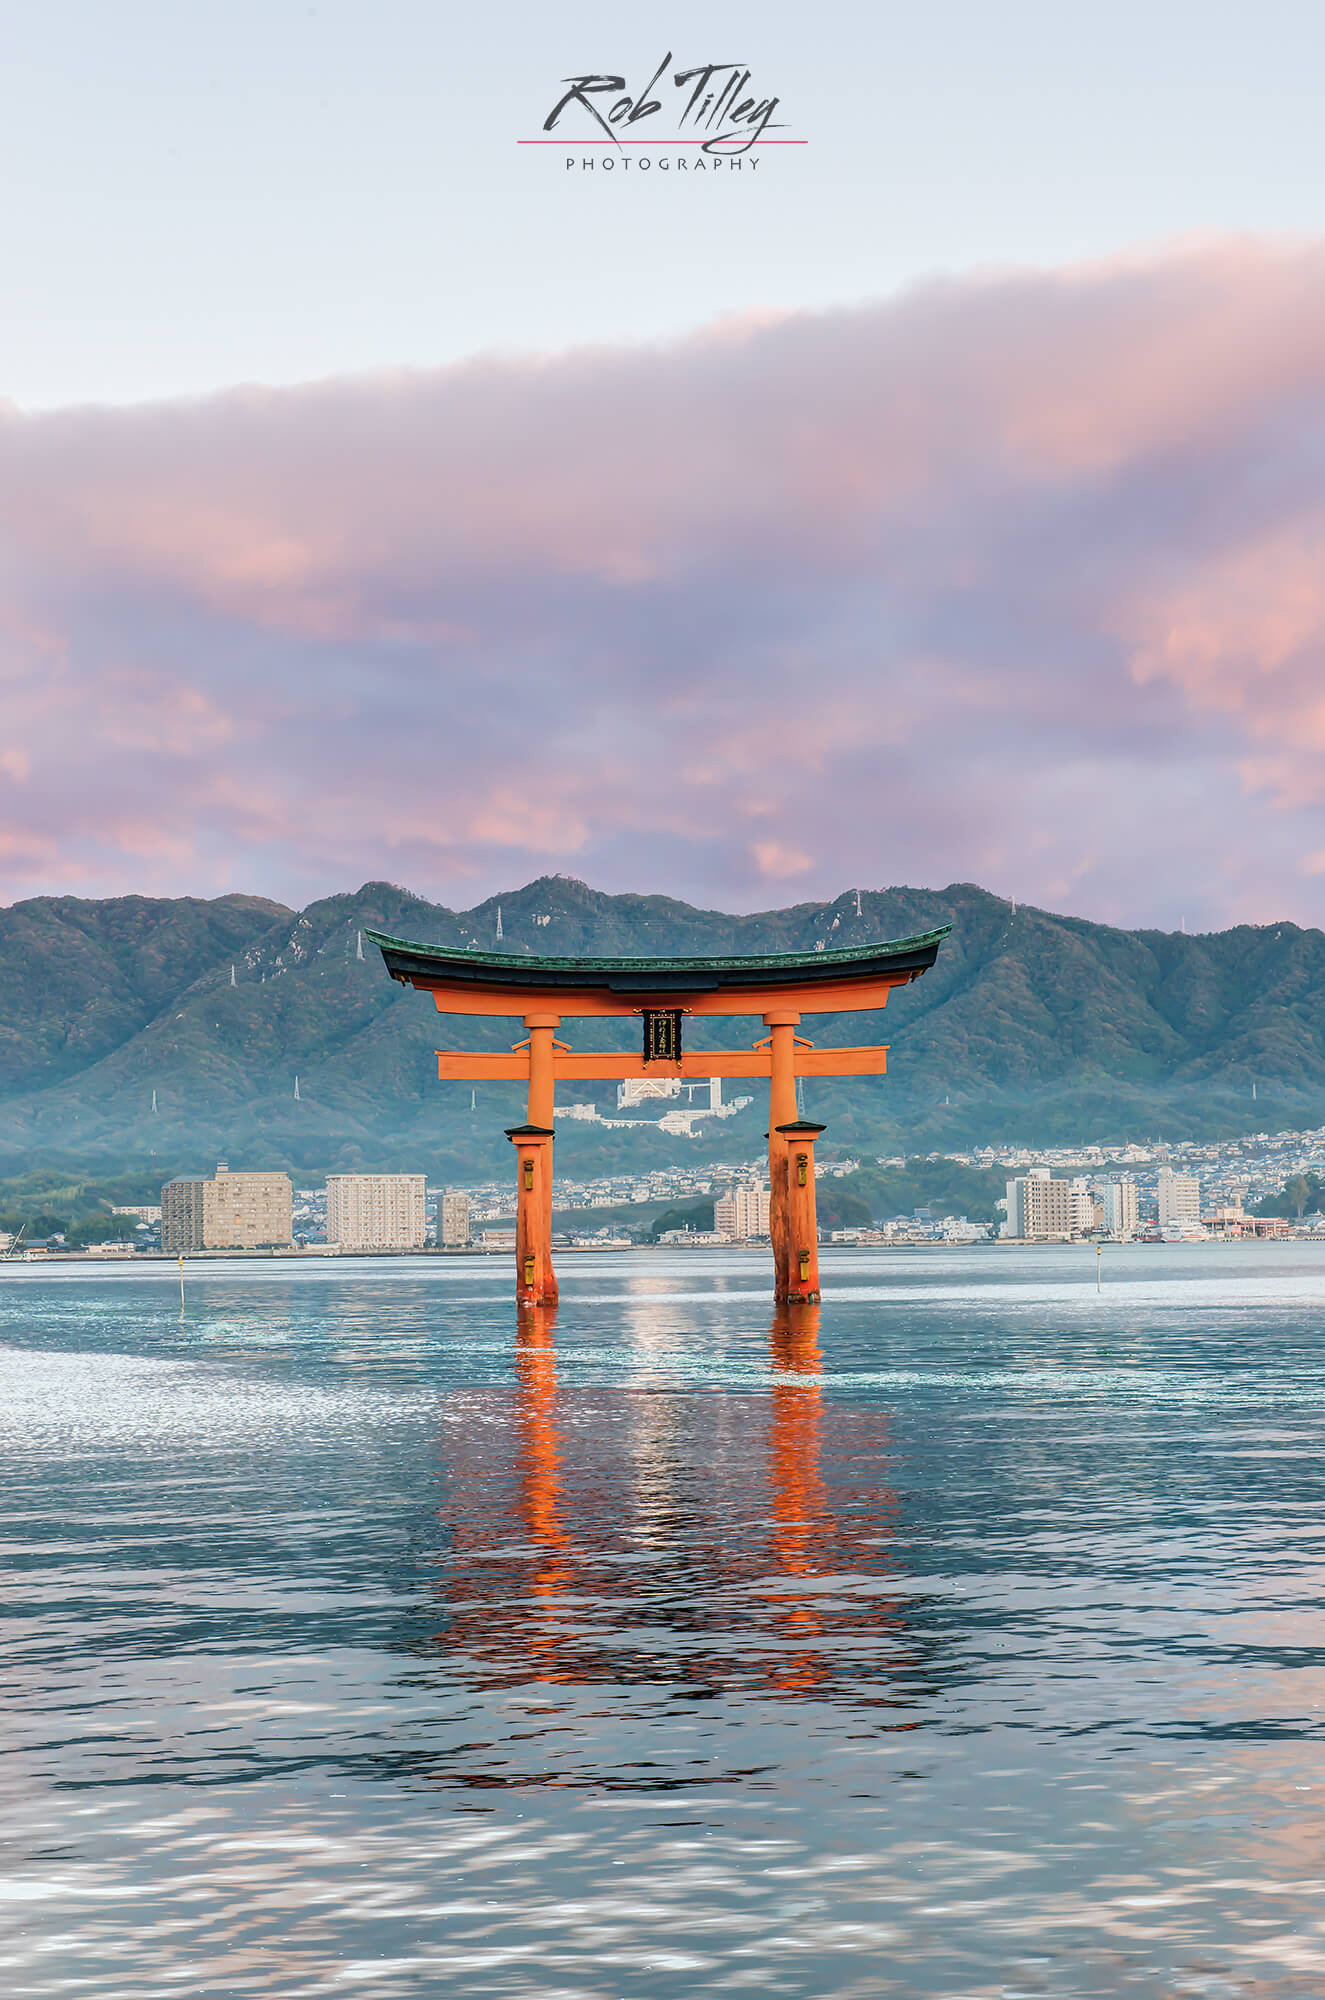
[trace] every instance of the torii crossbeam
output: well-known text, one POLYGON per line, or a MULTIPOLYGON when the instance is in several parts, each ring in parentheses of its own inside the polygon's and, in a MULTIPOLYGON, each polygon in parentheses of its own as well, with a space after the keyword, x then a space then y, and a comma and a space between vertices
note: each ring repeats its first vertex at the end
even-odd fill
POLYGON ((770 1225, 778 1302, 813 1301, 819 1297, 813 1144, 825 1127, 796 1117, 796 1078, 887 1073, 887 1046, 817 1049, 795 1033, 805 1014, 881 1010, 893 987, 910 983, 933 964, 950 926, 908 938, 862 947, 760 957, 656 958, 556 958, 427 946, 368 930, 394 980, 431 993, 440 1013, 520 1018, 528 1036, 508 1053, 437 1051, 441 1080, 527 1082, 527 1122, 507 1131, 517 1155, 516 1299, 524 1306, 552 1304, 559 1295, 551 1257, 553 1108, 556 1082, 640 1078, 768 1078, 769 1088, 770 1225), (640 1053, 577 1051, 555 1038, 564 1018, 631 1018, 642 1020, 640 1053), (734 1051, 687 1050, 682 1047, 684 1018, 748 1016, 759 1013, 769 1033, 752 1048, 734 1051))

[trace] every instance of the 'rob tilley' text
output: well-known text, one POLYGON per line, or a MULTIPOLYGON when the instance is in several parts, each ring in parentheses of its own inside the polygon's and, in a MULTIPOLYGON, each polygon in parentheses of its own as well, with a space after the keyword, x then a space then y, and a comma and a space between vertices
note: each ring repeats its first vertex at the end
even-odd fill
MULTIPOLYGON (((744 154, 771 127, 781 129, 772 120, 780 99, 748 94, 751 72, 739 64, 704 64, 671 74, 670 85, 681 96, 668 98, 665 82, 674 56, 669 51, 644 89, 635 95, 627 93, 624 76, 592 74, 562 79, 567 88, 545 120, 542 130, 551 133, 571 107, 580 119, 584 113, 615 144, 645 143, 633 128, 663 112, 665 103, 677 112, 675 130, 703 151, 710 154, 744 154)), ((662 144, 657 125, 650 130, 648 138, 662 144)))

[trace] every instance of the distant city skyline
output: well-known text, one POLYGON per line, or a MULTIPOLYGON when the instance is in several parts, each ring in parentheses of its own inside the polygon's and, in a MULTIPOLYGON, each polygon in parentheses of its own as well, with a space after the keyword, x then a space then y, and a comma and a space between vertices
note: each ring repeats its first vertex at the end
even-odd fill
POLYGON ((724 9, 719 47, 709 12, 685 0, 655 29, 598 3, 454 15, 407 0, 240 1, 222 15, 133 0, 113 13, 68 0, 13 23, 0 96, 0 525, 0 896, 256 892, 299 906, 346 883, 386 878, 458 907, 546 871, 741 912, 827 898, 849 885, 978 883, 1008 897, 1111 923, 1197 930, 1325 913, 1325 596, 1319 583, 1325 515, 1325 132, 1316 110, 1325 14, 1295 0, 1245 7, 978 5, 724 9), (617 66, 640 89, 670 50, 680 62, 742 59, 803 145, 742 176, 570 173, 554 149, 528 148, 566 75, 617 66))

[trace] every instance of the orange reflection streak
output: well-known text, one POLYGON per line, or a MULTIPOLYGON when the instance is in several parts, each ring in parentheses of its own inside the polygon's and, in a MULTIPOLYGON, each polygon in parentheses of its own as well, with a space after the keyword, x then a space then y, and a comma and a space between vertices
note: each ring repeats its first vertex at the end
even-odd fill
POLYGON ((544 1619, 532 1619, 528 1640, 530 1663, 542 1679, 570 1679, 571 1675, 559 1662, 560 1640, 547 1621, 549 1606, 570 1584, 574 1570, 566 1555, 572 1544, 563 1517, 565 1491, 561 1473, 561 1442, 556 1420, 557 1370, 553 1341, 556 1307, 529 1310, 522 1314, 517 1332, 516 1373, 520 1388, 518 1423, 520 1480, 518 1510, 528 1536, 538 1552, 529 1585, 530 1598, 543 1601, 544 1619))
POLYGON ((556 1423, 557 1373, 555 1347, 551 1344, 556 1309, 536 1309, 522 1314, 517 1336, 516 1371, 521 1390, 518 1419, 520 1442, 520 1513, 531 1540, 546 1549, 564 1548, 568 1539, 560 1514, 564 1491, 561 1475, 560 1441, 556 1423))
MULTIPOLYGON (((826 1491, 820 1468, 821 1385, 813 1379, 773 1385, 769 1440, 773 1553, 785 1576, 812 1576, 821 1565, 828 1511, 826 1491)), ((813 1378, 821 1374, 822 1358, 818 1344, 820 1309, 815 1303, 780 1307, 770 1326, 771 1361, 779 1373, 813 1378)), ((821 1639, 824 1628, 811 1596, 785 1593, 777 1599, 787 1636, 802 1642, 821 1639)), ((788 1691, 806 1691, 824 1680, 824 1666, 816 1647, 793 1654, 772 1676, 774 1684, 788 1691)))

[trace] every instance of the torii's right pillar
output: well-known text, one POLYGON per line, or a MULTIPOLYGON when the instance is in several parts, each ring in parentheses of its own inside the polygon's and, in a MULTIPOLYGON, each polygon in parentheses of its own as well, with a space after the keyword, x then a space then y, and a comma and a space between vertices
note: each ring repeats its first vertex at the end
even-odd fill
POLYGON ((787 1147, 780 1128, 797 1118, 795 1063, 796 1030, 802 1017, 798 1011, 782 1010, 763 1014, 764 1024, 769 1028, 770 1070, 769 1118, 768 1129, 770 1188, 769 1224, 774 1264, 774 1301, 784 1304, 790 1297, 786 1223, 788 1192, 787 1147))
POLYGON ((825 1128, 823 1124, 796 1119, 777 1128, 785 1144, 785 1290, 777 1295, 786 1303, 817 1303, 820 1297, 814 1151, 815 1141, 825 1128))

